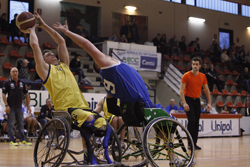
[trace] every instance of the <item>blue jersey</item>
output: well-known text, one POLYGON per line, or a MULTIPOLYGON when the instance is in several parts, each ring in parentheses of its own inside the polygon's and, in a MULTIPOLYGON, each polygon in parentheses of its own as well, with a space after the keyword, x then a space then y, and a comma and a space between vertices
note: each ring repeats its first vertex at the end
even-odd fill
MULTIPOLYGON (((116 98, 120 98, 120 102, 124 102, 141 101, 145 103, 145 108, 154 108, 154 106, 157 106, 157 108, 161 108, 165 110, 166 111, 162 106, 153 104, 149 97, 148 91, 145 84, 143 80, 137 71, 133 68, 127 64, 122 62, 118 62, 120 63, 114 65, 102 68, 101 69, 100 73, 106 92, 110 95, 116 98)), ((168 115, 172 116, 169 112, 168 115)))

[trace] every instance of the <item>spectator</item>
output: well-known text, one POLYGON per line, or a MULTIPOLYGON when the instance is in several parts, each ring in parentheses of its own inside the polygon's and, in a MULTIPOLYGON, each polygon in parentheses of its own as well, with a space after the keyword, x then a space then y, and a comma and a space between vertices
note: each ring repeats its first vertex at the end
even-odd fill
POLYGON ((18 14, 16 14, 15 13, 14 18, 15 19, 11 20, 11 29, 12 43, 13 41, 15 36, 19 37, 18 38, 19 40, 22 34, 24 37, 25 43, 27 43, 26 34, 22 33, 16 25, 16 18, 18 14))
POLYGON ((192 48, 190 49, 192 54, 197 53, 199 53, 201 56, 202 54, 199 43, 199 39, 198 36, 195 40, 190 42, 188 46, 188 47, 192 48))
POLYGON ((201 113, 207 113, 214 114, 218 114, 218 113, 214 107, 212 107, 210 111, 207 111, 207 107, 203 101, 201 101, 201 113))
POLYGON ((120 32, 120 36, 121 38, 124 34, 126 36, 124 37, 128 40, 126 41, 130 43, 132 39, 132 27, 130 25, 130 21, 128 19, 124 22, 126 23, 121 27, 120 32))
MULTIPOLYGON (((221 91, 223 90, 225 85, 225 81, 221 80, 219 77, 219 73, 214 69, 214 65, 212 64, 210 64, 210 68, 208 70, 208 75, 211 77, 207 77, 209 83, 210 81, 212 86, 214 85, 212 84, 216 84, 217 88, 219 92, 223 92, 221 91)), ((211 92, 211 89, 210 90, 211 92)))
POLYGON ((27 59, 22 59, 24 60, 19 60, 17 64, 17 68, 19 72, 18 78, 23 82, 29 85, 30 85, 34 86, 33 82, 34 84, 34 82, 28 79, 29 71, 30 69, 34 69, 34 65, 30 63, 27 59))
MULTIPOLYGON (((232 55, 232 51, 234 51, 234 53, 237 53, 236 50, 235 42, 234 44, 233 42, 227 50, 227 54, 230 55, 232 55)), ((222 50, 222 52, 223 52, 223 51, 222 50)))
POLYGON ((6 134, 8 134, 7 119, 7 115, 4 111, 3 107, 0 105, 0 126, 2 127, 2 131, 1 136, 4 137, 8 137, 8 135, 6 134))
POLYGON ((187 52, 186 37, 184 36, 182 36, 181 41, 180 40, 179 45, 180 51, 185 52, 187 52))
POLYGON ((221 114, 229 114, 229 112, 226 104, 222 109, 221 114))
POLYGON ((43 128, 47 123, 49 121, 53 118, 52 117, 53 112, 52 112, 54 109, 52 105, 52 103, 51 99, 47 98, 49 99, 46 99, 46 104, 41 107, 39 117, 39 122, 42 124, 43 128))
POLYGON ((24 99, 24 102, 22 106, 23 113, 23 117, 26 124, 28 135, 28 137, 34 137, 33 130, 34 132, 34 128, 36 124, 36 120, 37 121, 35 117, 34 116, 34 112, 35 108, 32 106, 30 106, 31 112, 30 112, 26 109, 28 109, 28 104, 26 99, 24 99))
POLYGON ((250 84, 249 79, 250 81, 250 76, 249 71, 247 67, 246 68, 245 66, 244 71, 242 71, 236 82, 237 84, 238 82, 238 88, 241 89, 243 85, 242 85, 243 83, 246 87, 246 91, 250 92, 249 91, 250 89, 250 84))
POLYGON ((118 42, 118 38, 116 34, 117 33, 113 33, 111 38, 108 39, 115 42, 118 42))
MULTIPOLYGON (((246 63, 244 55, 244 51, 242 50, 240 51, 239 52, 239 53, 237 57, 239 61, 240 64, 239 67, 244 66, 242 67, 246 66, 246 63)), ((240 68, 240 70, 239 73, 241 70, 240 68)))
POLYGON ((78 80, 79 84, 90 85, 92 84, 90 80, 90 79, 87 78, 84 74, 83 70, 81 66, 81 60, 80 62, 81 56, 82 55, 78 54, 70 61, 70 69, 72 72, 76 72, 78 75, 78 80))
POLYGON ((247 66, 249 70, 250 66, 250 52, 248 52, 245 58, 246 66, 246 68, 247 66))
POLYGON ((213 83, 211 81, 213 80, 212 76, 208 75, 209 70, 206 63, 203 63, 201 69, 200 67, 200 72, 206 75, 208 83, 209 90, 212 91, 213 87, 213 83))
POLYGON ((167 106, 166 107, 166 111, 170 113, 172 109, 173 110, 178 110, 178 106, 176 105, 175 104, 175 99, 171 99, 170 102, 171 103, 167 106))
POLYGON ((130 17, 131 21, 131 26, 130 24, 131 30, 132 38, 131 42, 138 43, 140 38, 139 35, 138 28, 136 22, 136 17, 130 17))
POLYGON ((239 50, 238 53, 239 55, 241 51, 242 53, 243 51, 243 57, 245 58, 246 57, 245 46, 246 45, 242 45, 239 50))
POLYGON ((216 39, 214 39, 213 38, 212 43, 209 47, 208 49, 210 53, 214 55, 215 56, 211 57, 211 59, 213 63, 217 62, 221 62, 220 58, 221 52, 222 51, 220 45, 218 44, 216 39))
POLYGON ((208 72, 208 68, 206 63, 203 63, 201 69, 200 67, 200 72, 206 75, 208 72))
POLYGON ((43 89, 44 90, 48 90, 44 87, 43 82, 37 73, 36 69, 35 71, 35 81, 34 79, 35 88, 36 90, 41 88, 42 85, 43 89))
POLYGON ((127 43, 128 41, 125 35, 123 34, 121 37, 121 39, 120 37, 118 41, 121 42, 127 43))
POLYGON ((234 66, 237 71, 240 72, 242 71, 240 61, 238 59, 238 55, 237 57, 234 50, 233 52, 232 50, 231 55, 229 55, 230 58, 232 63, 233 63, 234 66))
POLYGON ((228 70, 232 72, 234 68, 233 63, 232 64, 231 60, 227 54, 227 50, 225 49, 222 50, 221 58, 221 62, 226 64, 228 69, 230 69, 228 70))
POLYGON ((178 110, 181 111, 183 111, 184 113, 183 102, 181 100, 179 103, 179 107, 180 106, 178 110))
POLYGON ((5 31, 9 32, 10 30, 10 26, 7 20, 7 14, 5 13, 3 13, 1 18, 0 19, 0 30, 4 32, 5 31))
POLYGON ((161 47, 160 45, 161 51, 161 53, 164 54, 168 54, 168 45, 167 47, 168 43, 167 45, 167 39, 166 34, 162 34, 161 38, 160 39, 160 43, 161 47))
POLYGON ((177 55, 179 58, 180 54, 180 49, 178 45, 178 41, 176 39, 176 35, 174 35, 169 41, 170 46, 171 50, 171 55, 172 57, 175 51, 177 55))
POLYGON ((76 28, 76 29, 75 33, 87 38, 91 35, 89 33, 82 25, 78 25, 76 28))
POLYGON ((159 32, 155 38, 153 38, 152 42, 155 44, 153 45, 157 47, 157 52, 160 53, 161 51, 161 40, 160 42, 161 35, 159 32))
POLYGON ((11 78, 9 81, 5 82, 3 87, 2 90, 2 94, 3 102, 5 103, 6 111, 6 112, 8 116, 8 133, 10 141, 10 145, 14 146, 18 146, 18 143, 16 143, 13 133, 15 118, 16 118, 19 136, 19 145, 26 145, 30 147, 31 143, 25 141, 24 131, 23 124, 22 100, 24 94, 27 101, 28 107, 27 111, 31 112, 30 104, 30 100, 28 92, 28 88, 25 83, 19 80, 18 77, 18 69, 14 66, 10 71, 11 78), (6 98, 6 94, 8 94, 8 98, 6 98))

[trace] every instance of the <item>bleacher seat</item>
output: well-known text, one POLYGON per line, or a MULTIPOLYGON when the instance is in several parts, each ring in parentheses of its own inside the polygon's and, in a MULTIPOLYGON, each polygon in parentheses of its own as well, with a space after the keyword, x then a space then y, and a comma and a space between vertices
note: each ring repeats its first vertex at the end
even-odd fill
POLYGON ((10 58, 11 57, 18 58, 22 58, 24 56, 22 56, 17 52, 19 51, 11 50, 9 53, 10 58))
POLYGON ((34 54, 31 52, 26 52, 25 57, 25 58, 30 59, 34 59, 34 54))
POLYGON ((219 109, 220 108, 224 107, 224 103, 221 101, 217 101, 216 105, 219 109))
POLYGON ((223 89, 222 91, 222 95, 225 96, 232 96, 232 94, 227 91, 229 90, 223 89))
POLYGON ((175 60, 169 56, 170 55, 164 54, 164 57, 168 59, 169 60, 175 60))
POLYGON ((219 74, 224 75, 225 73, 221 71, 219 70, 221 69, 215 69, 219 74))
POLYGON ((10 41, 8 39, 4 37, 0 37, 0 44, 11 45, 12 45, 12 42, 8 42, 10 41))
POLYGON ((28 44, 23 43, 20 39, 14 39, 13 42, 14 45, 22 46, 26 46, 28 44))
POLYGON ((245 107, 242 102, 237 102, 236 106, 239 108, 245 108, 245 107))
POLYGON ((239 76, 240 74, 235 70, 233 70, 232 75, 234 75, 239 76))
POLYGON ((228 79, 228 81, 224 84, 227 85, 232 85, 237 86, 239 84, 235 83, 234 83, 232 79, 228 79))
POLYGON ((43 44, 43 48, 46 49, 56 49, 56 47, 53 47, 51 43, 47 42, 46 42, 43 44))
POLYGON ((187 62, 191 62, 191 60, 188 56, 184 56, 183 61, 187 62))
POLYGON ((232 103, 234 102, 229 101, 227 103, 227 107, 230 108, 239 108, 232 103))
POLYGON ((180 56, 174 55, 173 58, 174 61, 185 61, 179 57, 180 56))
POLYGON ((10 70, 14 67, 12 63, 6 62, 3 64, 3 69, 8 70, 10 70))
POLYGON ((227 75, 232 75, 234 74, 227 69, 224 69, 224 73, 227 75))
POLYGON ((224 94, 220 92, 216 89, 213 89, 213 92, 212 90, 211 95, 221 95, 224 94))
POLYGON ((239 96, 240 95, 237 90, 232 90, 232 92, 231 92, 233 96, 239 96))
POLYGON ((185 71, 187 71, 191 70, 191 66, 186 66, 185 71))
POLYGON ((182 68, 184 67, 177 65, 176 68, 182 72, 185 72, 186 70, 182 68))
POLYGON ((5 55, 5 54, 0 51, 0 57, 6 56, 5 55))

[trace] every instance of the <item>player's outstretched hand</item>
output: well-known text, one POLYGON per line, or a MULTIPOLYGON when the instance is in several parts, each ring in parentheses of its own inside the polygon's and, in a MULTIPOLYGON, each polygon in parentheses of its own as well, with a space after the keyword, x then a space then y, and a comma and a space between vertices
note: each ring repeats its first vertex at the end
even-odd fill
POLYGON ((68 31, 67 19, 65 22, 65 25, 63 25, 58 22, 54 24, 53 23, 53 28, 54 28, 63 32, 64 34, 67 30, 68 31))
POLYGON ((25 30, 20 29, 21 32, 28 34, 32 31, 35 31, 35 27, 38 25, 36 24, 31 28, 29 28, 25 30))
POLYGON ((39 28, 43 28, 45 24, 45 23, 38 13, 35 11, 34 12, 34 17, 38 20, 39 24, 38 25, 39 28))

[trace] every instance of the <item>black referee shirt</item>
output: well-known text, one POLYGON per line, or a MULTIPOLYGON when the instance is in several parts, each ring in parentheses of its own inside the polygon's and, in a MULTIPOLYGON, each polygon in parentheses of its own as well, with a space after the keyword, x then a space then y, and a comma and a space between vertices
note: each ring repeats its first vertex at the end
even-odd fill
POLYGON ((2 89, 2 93, 7 94, 8 94, 7 101, 10 108, 22 108, 22 104, 23 96, 24 94, 28 93, 28 89, 27 85, 22 82, 23 81, 18 80, 17 82, 11 79, 6 82, 5 83, 2 89))

